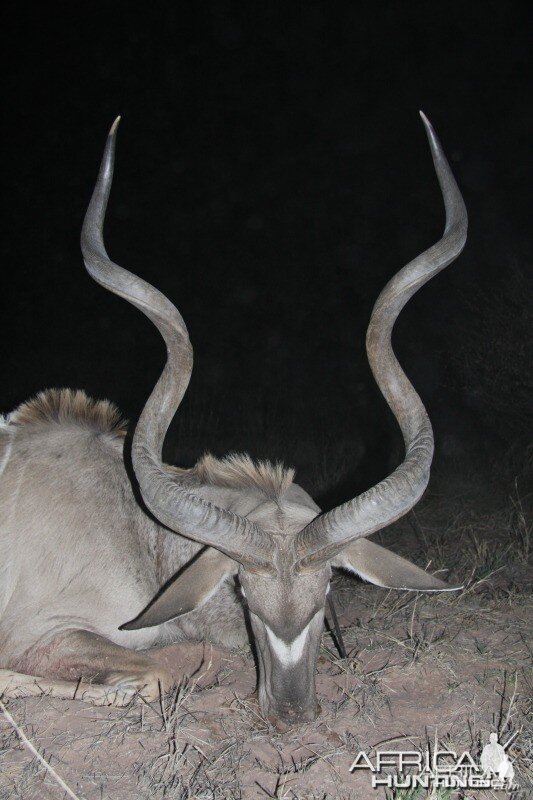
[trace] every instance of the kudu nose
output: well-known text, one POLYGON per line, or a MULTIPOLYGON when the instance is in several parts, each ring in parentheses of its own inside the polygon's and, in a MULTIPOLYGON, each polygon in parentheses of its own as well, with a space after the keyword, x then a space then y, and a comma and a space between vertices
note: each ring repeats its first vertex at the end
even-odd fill
POLYGON ((267 716, 269 723, 280 732, 285 732, 293 726, 314 721, 320 713, 320 707, 317 703, 313 703, 312 705, 302 708, 284 704, 271 707, 267 716))

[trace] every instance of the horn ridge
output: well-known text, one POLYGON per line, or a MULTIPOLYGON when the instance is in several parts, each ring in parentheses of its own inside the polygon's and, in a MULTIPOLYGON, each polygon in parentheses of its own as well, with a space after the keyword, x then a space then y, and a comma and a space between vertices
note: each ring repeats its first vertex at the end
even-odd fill
POLYGON ((116 119, 109 132, 97 180, 82 227, 81 246, 86 268, 93 279, 105 288, 126 300, 143 312, 158 329, 166 344, 167 358, 163 371, 142 411, 133 436, 132 447, 132 462, 143 499, 150 511, 168 528, 200 543, 212 546, 239 562, 267 568, 272 566, 267 542, 259 529, 248 521, 197 496, 187 488, 180 485, 178 477, 169 474, 162 462, 162 449, 165 435, 187 389, 193 365, 193 352, 185 323, 177 308, 158 290, 142 279, 110 260, 104 244, 103 229, 112 182, 117 128, 120 118, 116 119))
POLYGON ((420 112, 426 130, 434 165, 444 201, 446 216, 444 234, 440 240, 408 264, 390 280, 378 297, 373 310, 367 333, 367 352, 370 366, 379 387, 401 428, 405 446, 405 459, 387 478, 355 498, 318 517, 299 533, 297 541, 300 568, 307 569, 330 559, 355 539, 368 535, 394 522, 405 514, 418 502, 428 483, 434 447, 432 427, 423 403, 401 367, 393 351, 391 341, 392 329, 401 310, 418 289, 456 259, 465 245, 467 230, 467 214, 463 199, 436 133, 426 116, 420 112))

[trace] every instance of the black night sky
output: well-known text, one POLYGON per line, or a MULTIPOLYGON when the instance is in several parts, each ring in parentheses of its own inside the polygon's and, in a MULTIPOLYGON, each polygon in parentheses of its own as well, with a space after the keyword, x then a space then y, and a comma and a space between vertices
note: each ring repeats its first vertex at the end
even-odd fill
POLYGON ((122 300, 104 292, 85 273, 79 247, 80 229, 110 123, 121 113, 114 186, 107 219, 106 242, 111 257, 159 287, 183 312, 196 351, 191 387, 167 438, 167 458, 186 467, 205 451, 249 450, 253 456, 285 459, 299 468, 300 480, 325 505, 347 498, 381 477, 401 459, 401 438, 365 364, 364 336, 372 306, 381 288, 398 269, 441 236, 445 216, 418 108, 435 124, 464 195, 470 218, 469 242, 461 258, 417 295, 396 325, 396 353, 426 404, 436 431, 435 474, 451 469, 489 474, 492 463, 527 440, 529 323, 527 265, 532 262, 528 233, 528 21, 519 4, 510 2, 430 3, 236 3, 215 1, 92 4, 20 4, 6 28, 10 51, 4 92, 2 385, 0 411, 8 411, 44 387, 68 386, 114 400, 128 417, 135 420, 161 369, 164 348, 151 324, 122 300))

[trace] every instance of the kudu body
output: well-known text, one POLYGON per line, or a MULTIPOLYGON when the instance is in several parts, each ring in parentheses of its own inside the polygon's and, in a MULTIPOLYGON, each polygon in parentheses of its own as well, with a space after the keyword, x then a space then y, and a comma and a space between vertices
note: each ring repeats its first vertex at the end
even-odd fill
POLYGON ((233 455, 221 462, 209 456, 187 471, 162 464, 163 439, 188 385, 192 366, 192 351, 184 321, 172 303, 149 284, 109 261, 101 234, 111 185, 117 122, 110 131, 98 179, 83 226, 82 249, 87 270, 97 282, 135 305, 155 324, 165 340, 168 358, 163 372, 140 417, 133 436, 131 458, 146 509, 137 501, 123 462, 124 433, 113 407, 108 402, 92 402, 81 392, 51 390, 22 405, 0 425, 0 693, 29 694, 41 691, 93 700, 124 702, 138 691, 150 700, 171 680, 144 650, 153 646, 187 638, 206 639, 230 647, 246 641, 246 614, 253 631, 259 667, 259 701, 266 716, 289 723, 313 719, 316 713, 314 676, 332 567, 342 567, 375 584, 392 588, 437 591, 455 588, 364 538, 394 521, 413 508, 427 486, 433 450, 432 430, 422 402, 399 366, 391 347, 391 330, 400 311, 415 291, 457 257, 466 239, 467 218, 462 198, 432 127, 423 117, 446 209, 444 238, 399 272, 379 295, 366 337, 369 361, 379 386, 400 425, 407 450, 402 464, 381 483, 324 515, 308 494, 292 481, 293 471, 233 455))

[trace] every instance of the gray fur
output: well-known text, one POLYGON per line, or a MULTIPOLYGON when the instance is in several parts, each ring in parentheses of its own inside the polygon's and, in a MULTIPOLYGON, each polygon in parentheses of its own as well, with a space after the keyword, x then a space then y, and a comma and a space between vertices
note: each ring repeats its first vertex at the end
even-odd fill
MULTIPOLYGON (((117 438, 109 431, 88 430, 83 414, 63 419, 61 423, 16 424, 17 410, 11 416, 12 423, 0 429, 0 454, 11 451, 0 482, 0 561, 3 579, 0 583, 0 667, 15 668, 27 649, 36 643, 44 644, 57 634, 76 627, 97 632, 117 644, 140 649, 186 638, 206 639, 228 647, 246 642, 242 608, 229 581, 212 600, 196 612, 194 622, 185 619, 137 632, 121 632, 118 627, 145 609, 161 587, 203 547, 166 529, 154 522, 136 502, 123 461, 123 437, 117 438)), ((49 399, 59 400, 59 392, 47 392, 49 399)), ((206 495, 212 497, 213 487, 207 486, 206 495)))

